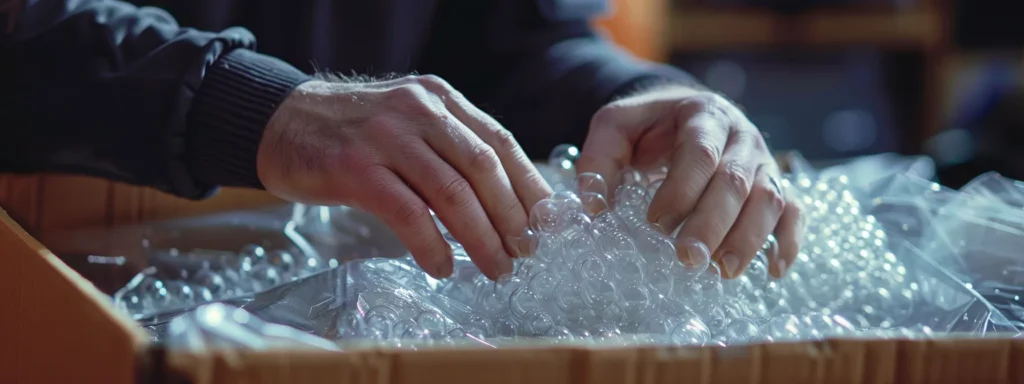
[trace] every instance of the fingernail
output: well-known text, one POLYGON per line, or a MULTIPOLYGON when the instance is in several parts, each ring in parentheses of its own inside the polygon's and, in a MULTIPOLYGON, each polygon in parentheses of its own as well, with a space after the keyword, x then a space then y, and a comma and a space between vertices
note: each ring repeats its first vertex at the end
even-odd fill
POLYGON ((786 260, 782 258, 780 258, 775 262, 778 270, 779 277, 783 277, 786 272, 788 267, 788 264, 786 260))
POLYGON ((740 261, 737 255, 731 252, 726 252, 722 258, 722 266, 725 272, 729 278, 734 278, 738 270, 740 261))
POLYGON ((503 254, 497 256, 496 261, 496 266, 498 270, 497 275, 501 275, 513 272, 514 267, 512 259, 508 256, 503 254))
POLYGON ((683 239, 678 243, 677 250, 681 261, 686 268, 703 270, 710 262, 710 250, 701 242, 694 239, 683 239))
POLYGON ((440 279, 448 277, 452 274, 454 267, 454 250, 450 248, 444 254, 443 256, 434 262, 436 266, 433 270, 433 277, 440 279))
POLYGON ((509 244, 512 251, 508 254, 514 257, 526 257, 532 255, 538 244, 538 236, 531 230, 528 227, 523 233, 518 236, 510 236, 506 237, 506 243, 509 244))
POLYGON ((450 256, 441 262, 435 270, 435 278, 446 278, 451 276, 453 272, 453 256, 450 256))
POLYGON ((666 215, 658 215, 653 222, 653 224, 658 226, 663 229, 667 233, 673 229, 670 226, 669 220, 670 218, 666 215))
POLYGON ((661 225, 656 222, 652 222, 654 223, 650 224, 651 228, 659 233, 667 235, 667 232, 662 225, 661 225))

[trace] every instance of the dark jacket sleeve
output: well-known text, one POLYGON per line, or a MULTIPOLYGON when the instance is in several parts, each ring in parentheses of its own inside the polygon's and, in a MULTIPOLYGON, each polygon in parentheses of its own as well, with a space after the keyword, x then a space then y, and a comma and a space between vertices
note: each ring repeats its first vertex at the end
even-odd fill
POLYGON ((582 144, 592 115, 602 106, 616 98, 649 84, 669 82, 697 84, 693 78, 681 70, 638 60, 597 35, 588 22, 605 8, 605 0, 449 0, 440 10, 423 61, 423 70, 444 77, 476 104, 491 113, 511 131, 532 158, 544 158, 555 145, 562 143, 582 144))
POLYGON ((310 77, 281 61, 255 52, 255 37, 246 29, 232 28, 216 34, 180 27, 168 13, 156 8, 138 8, 124 2, 108 0, 28 0, 9 17, 0 17, 0 130, 0 172, 57 172, 97 176, 155 188, 195 200, 210 195, 219 185, 260 187, 255 170, 256 153, 262 132, 274 110, 293 88, 310 77))

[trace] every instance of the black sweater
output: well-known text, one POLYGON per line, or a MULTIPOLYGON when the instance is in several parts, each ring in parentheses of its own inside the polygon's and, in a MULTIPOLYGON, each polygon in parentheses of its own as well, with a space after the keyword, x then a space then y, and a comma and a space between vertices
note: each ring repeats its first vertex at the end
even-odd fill
POLYGON ((261 187, 255 172, 256 153, 263 128, 280 102, 315 70, 373 75, 416 72, 440 75, 512 131, 532 157, 543 157, 556 143, 580 143, 592 113, 617 96, 653 81, 691 82, 689 75, 673 68, 638 61, 597 36, 586 21, 606 9, 603 0, 160 0, 128 2, 109 0, 0 0, 8 14, 0 18, 0 172, 56 172, 91 175, 156 188, 193 200, 209 196, 219 186, 261 187))

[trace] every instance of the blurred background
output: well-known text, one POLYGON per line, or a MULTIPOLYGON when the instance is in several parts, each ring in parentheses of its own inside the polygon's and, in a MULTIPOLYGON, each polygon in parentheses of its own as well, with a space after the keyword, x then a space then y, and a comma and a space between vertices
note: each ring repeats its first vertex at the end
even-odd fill
POLYGON ((613 13, 596 23, 615 41, 638 56, 679 66, 741 105, 753 122, 766 132, 772 149, 800 151, 807 159, 823 164, 875 153, 927 154, 937 162, 940 183, 956 188, 984 171, 994 170, 1014 179, 1024 179, 1024 21, 1024 2, 1017 0, 614 0, 613 13))

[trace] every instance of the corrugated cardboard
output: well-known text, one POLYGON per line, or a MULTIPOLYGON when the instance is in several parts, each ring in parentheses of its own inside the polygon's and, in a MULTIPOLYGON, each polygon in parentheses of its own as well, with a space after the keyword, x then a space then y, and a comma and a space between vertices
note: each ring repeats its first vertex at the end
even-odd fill
POLYGON ((4 307, 0 314, 0 383, 72 382, 131 383, 135 378, 136 354, 145 346, 146 338, 144 333, 123 315, 114 311, 106 297, 21 229, 5 212, 0 217, 0 253, 3 267, 0 267, 0 305, 4 307))
POLYGON ((1018 339, 966 339, 935 341, 891 341, 837 340, 792 344, 772 344, 724 348, 626 348, 614 349, 530 348, 479 350, 368 351, 344 353, 320 353, 307 351, 279 352, 251 352, 225 351, 200 355, 190 354, 169 354, 166 367, 175 373, 169 377, 185 378, 196 383, 334 382, 343 383, 434 383, 457 384, 500 383, 781 383, 851 384, 859 383, 1021 383, 1024 370, 1024 347, 1018 339))
POLYGON ((0 320, 0 383, 72 382, 125 384, 130 383, 434 383, 457 384, 504 383, 783 383, 1024 383, 1024 340, 1007 338, 898 341, 843 340, 721 348, 631 348, 523 347, 503 349, 363 350, 338 353, 311 351, 213 351, 206 353, 170 352, 149 344, 145 334, 110 306, 110 300, 63 263, 0 210, 0 247, 5 265, 0 270, 0 302, 5 308, 0 320))
POLYGON ((140 222, 198 215, 205 213, 259 207, 282 202, 264 191, 225 188, 212 198, 199 202, 178 198, 150 188, 143 188, 90 177, 54 175, 0 175, 0 206, 31 233, 36 234, 48 231, 98 227, 110 227, 133 224, 140 222))

